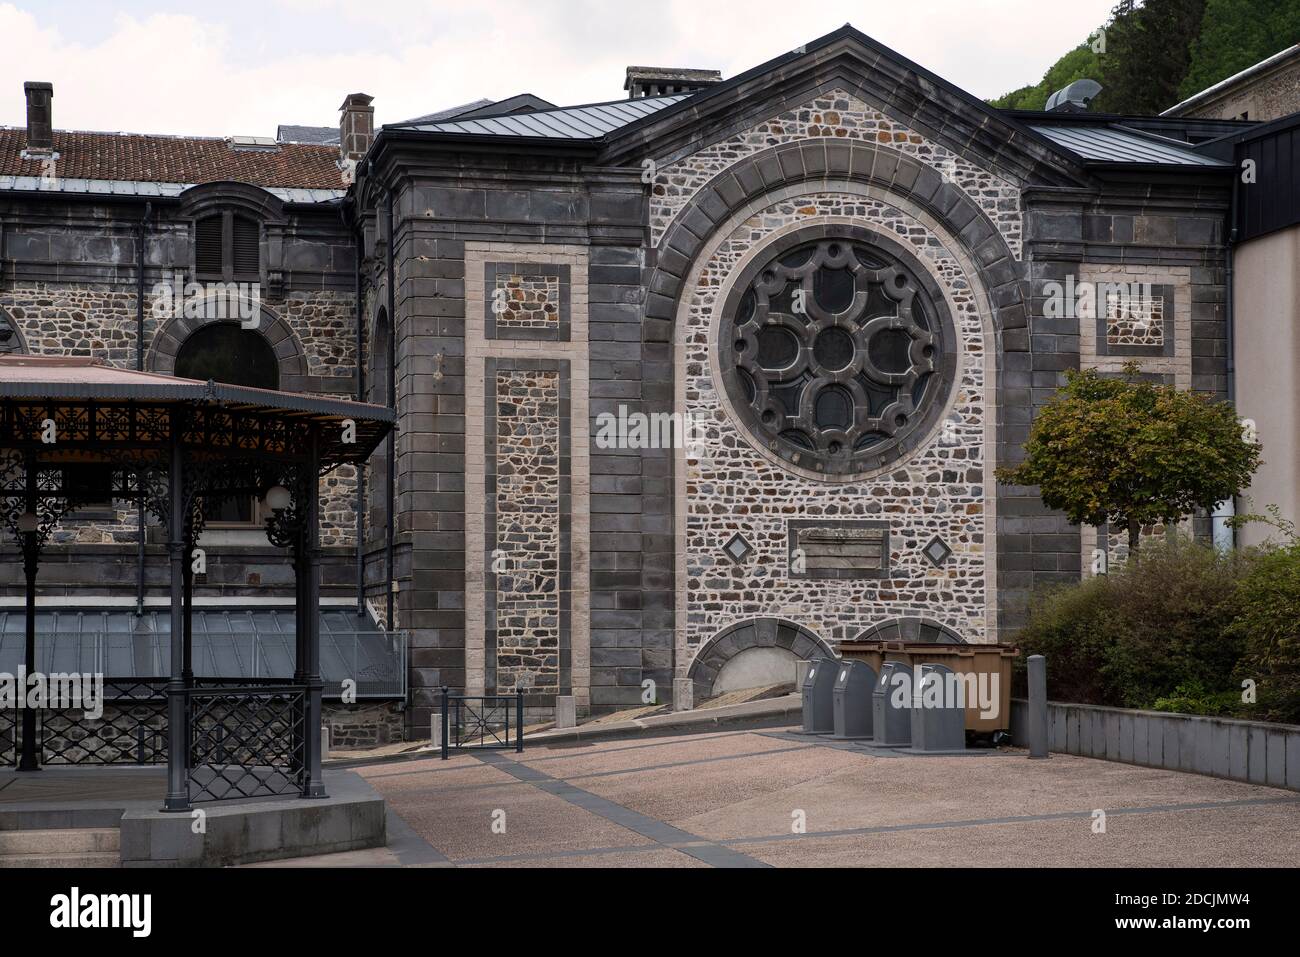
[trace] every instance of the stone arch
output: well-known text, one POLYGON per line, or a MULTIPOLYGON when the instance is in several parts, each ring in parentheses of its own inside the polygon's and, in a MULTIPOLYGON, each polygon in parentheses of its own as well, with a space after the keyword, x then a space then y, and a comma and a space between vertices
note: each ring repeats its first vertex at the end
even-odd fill
POLYGON ((0 307, 0 355, 25 355, 29 352, 25 338, 19 324, 4 308, 0 307))
POLYGON ((891 619, 872 626, 855 638, 858 642, 881 641, 938 644, 969 644, 956 630, 933 619, 913 616, 891 619))
MULTIPOLYGON (((687 671, 687 677, 695 682, 697 696, 704 697, 712 696, 725 667, 744 653, 760 649, 769 649, 788 652, 792 660, 807 660, 818 657, 835 658, 835 653, 821 638, 807 628, 782 619, 772 618, 756 618, 736 623, 722 630, 699 649, 687 671)), ((789 680, 793 681, 793 671, 789 680)))
POLYGON ((658 249, 657 261, 649 276, 645 313, 648 339, 672 342, 672 328, 688 274, 711 236, 738 212, 777 188, 803 184, 814 185, 833 179, 858 182, 906 197, 942 224, 964 245, 981 274, 992 304, 995 333, 1004 349, 1013 341, 1027 350, 1029 289, 1022 268, 987 214, 959 187, 945 180, 937 171, 910 156, 883 145, 835 139, 808 139, 772 147, 729 166, 701 188, 667 229, 658 249))
MULTIPOLYGON (((307 358, 301 343, 288 322, 265 306, 260 305, 258 325, 250 327, 264 336, 274 352, 278 362, 280 375, 280 390, 288 392, 310 392, 307 358)), ((202 315, 190 317, 182 314, 168 319, 155 335, 146 359, 146 368, 150 371, 174 376, 176 359, 182 345, 189 336, 199 329, 212 323, 231 322, 231 318, 222 318, 222 310, 202 308, 195 310, 202 315)))

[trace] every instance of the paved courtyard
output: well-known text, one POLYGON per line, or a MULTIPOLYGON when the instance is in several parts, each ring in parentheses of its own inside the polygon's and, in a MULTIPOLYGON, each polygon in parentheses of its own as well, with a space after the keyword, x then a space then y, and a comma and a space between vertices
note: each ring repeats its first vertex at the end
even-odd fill
POLYGON ((340 855, 312 864, 491 867, 980 866, 1292 866, 1300 849, 1300 794, 1211 778, 1066 756, 1032 763, 1019 751, 968 757, 883 757, 849 746, 772 730, 741 731, 530 748, 525 754, 489 753, 376 765, 359 770, 390 802, 390 846, 383 850, 340 855), (1095 811, 1105 811, 1105 833, 1094 833, 1095 811))

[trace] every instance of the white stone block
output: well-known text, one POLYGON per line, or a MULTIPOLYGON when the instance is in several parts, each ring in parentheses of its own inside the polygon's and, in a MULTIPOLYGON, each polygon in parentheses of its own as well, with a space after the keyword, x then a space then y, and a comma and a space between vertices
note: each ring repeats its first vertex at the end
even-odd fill
POLYGON ((694 710, 694 682, 691 678, 675 679, 673 687, 673 710, 677 712, 690 711, 694 710))
POLYGON ((577 727, 576 714, 576 696, 556 696, 556 716, 555 725, 556 729, 571 729, 577 727))

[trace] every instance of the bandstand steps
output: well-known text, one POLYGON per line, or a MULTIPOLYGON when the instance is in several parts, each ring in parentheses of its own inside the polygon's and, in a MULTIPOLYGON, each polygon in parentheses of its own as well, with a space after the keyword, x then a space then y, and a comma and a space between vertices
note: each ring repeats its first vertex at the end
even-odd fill
POLYGON ((120 831, 116 828, 71 828, 57 829, 0 830, 0 868, 45 868, 116 867, 120 865, 120 831))

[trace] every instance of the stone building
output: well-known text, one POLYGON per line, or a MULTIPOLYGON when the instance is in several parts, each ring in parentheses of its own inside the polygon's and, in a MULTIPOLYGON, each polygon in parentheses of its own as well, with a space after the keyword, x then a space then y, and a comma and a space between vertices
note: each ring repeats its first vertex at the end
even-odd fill
POLYGON ((1194 95, 1165 111, 1162 116, 1216 119, 1231 119, 1268 122, 1300 111, 1300 44, 1288 48, 1194 95))
MULTIPOLYGON (((1248 128, 1234 121, 998 111, 848 26, 726 81, 710 71, 629 68, 626 99, 561 109, 529 95, 457 108, 373 131, 369 97, 346 99, 339 132, 285 126, 283 141, 201 140, 46 132, 40 88, 29 90, 29 128, 0 132, 0 302, 13 350, 90 354, 167 373, 197 368, 186 348, 209 324, 137 317, 138 281, 204 274, 199 257, 226 255, 223 277, 261 280, 261 336, 281 386, 396 403, 400 426, 392 448, 375 456, 360 489, 353 475, 324 490, 331 527, 326 596, 341 607, 357 605, 359 573, 367 617, 409 634, 406 730, 426 734, 441 686, 488 694, 524 688, 531 708, 546 712, 561 694, 596 712, 668 697, 674 678, 693 678, 701 694, 791 673, 790 663, 865 634, 988 643, 1012 636, 1034 586, 1078 579, 1110 537, 1045 510, 1033 489, 999 487, 992 471, 1017 460, 1034 414, 1075 367, 1117 371, 1130 360, 1160 380, 1226 397, 1229 341, 1224 292, 1233 161, 1195 146, 1248 128), (40 185, 42 148, 62 158, 54 189, 40 185)), ((107 510, 72 531, 47 594, 131 598, 138 555, 132 515, 107 510)), ((279 558, 239 542, 244 511, 223 528, 203 594, 235 605, 280 594, 279 558)), ((145 555, 145 592, 161 566, 145 555)), ((5 593, 18 594, 7 563, 5 593)))

